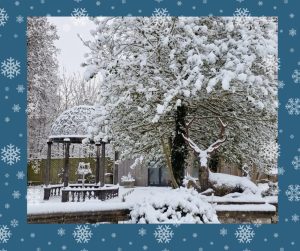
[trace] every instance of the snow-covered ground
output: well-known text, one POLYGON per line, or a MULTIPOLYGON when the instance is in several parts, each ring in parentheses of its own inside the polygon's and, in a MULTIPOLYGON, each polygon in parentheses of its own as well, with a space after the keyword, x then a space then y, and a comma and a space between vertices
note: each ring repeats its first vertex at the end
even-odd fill
MULTIPOLYGON (((61 203, 61 196, 52 197, 47 201, 43 201, 43 188, 40 186, 36 186, 32 187, 28 187, 27 198, 27 214, 43 214, 59 212, 75 212, 109 210, 131 208, 144 201, 153 201, 157 200, 158 202, 169 198, 172 193, 173 189, 169 187, 145 187, 125 188, 120 185, 119 192, 119 197, 104 201, 96 199, 87 200, 84 202, 69 202, 61 203), (124 194, 128 194, 125 198, 125 202, 122 201, 124 194), (131 194, 127 192, 132 191, 131 194)), ((275 196, 262 198, 259 194, 248 194, 234 193, 222 197, 214 196, 199 195, 199 197, 202 201, 206 202, 223 204, 223 205, 214 206, 217 211, 229 210, 228 211, 236 210, 249 211, 255 210, 260 211, 275 211, 275 207, 269 204, 253 205, 229 205, 236 203, 277 203, 277 197, 275 196), (224 203, 230 203, 226 204, 225 206, 224 203)), ((184 195, 184 191, 181 191, 182 195, 184 195)), ((177 193, 179 197, 181 194, 177 193)))
POLYGON ((109 200, 103 201, 96 199, 88 199, 84 202, 69 202, 61 203, 61 196, 50 197, 50 200, 43 200, 43 190, 42 186, 34 186, 28 187, 27 198, 27 214, 39 214, 59 212, 93 211, 104 210, 111 210, 118 209, 129 208, 138 201, 147 196, 154 197, 159 196, 157 195, 165 194, 172 189, 168 187, 145 187, 125 188, 120 185, 119 192, 119 196, 115 198, 109 200), (122 200, 123 196, 132 190, 134 191, 127 196, 124 203, 122 200))

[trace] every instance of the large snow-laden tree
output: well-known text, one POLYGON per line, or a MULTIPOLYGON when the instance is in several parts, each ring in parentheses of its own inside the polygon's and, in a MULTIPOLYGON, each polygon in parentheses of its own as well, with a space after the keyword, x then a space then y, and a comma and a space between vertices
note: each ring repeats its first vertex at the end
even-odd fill
POLYGON ((28 85, 28 103, 27 107, 28 119, 28 150, 29 158, 39 158, 44 152, 51 122, 57 116, 59 99, 57 94, 58 82, 58 65, 56 55, 58 51, 53 42, 58 39, 57 31, 55 26, 49 23, 45 17, 30 17, 27 21, 27 73, 28 85))
POLYGON ((172 166, 177 183, 181 182, 187 158, 187 146, 182 137, 182 133, 190 119, 194 119, 189 135, 201 147, 205 149, 218 138, 218 117, 227 123, 227 141, 218 152, 219 157, 231 163, 251 163, 264 170, 272 164, 269 160, 258 157, 262 144, 276 143, 277 113, 277 68, 265 64, 271 60, 277 65, 277 19, 269 17, 252 17, 241 20, 229 17, 175 17, 165 18, 119 17, 117 18, 94 18, 97 29, 91 32, 95 39, 84 43, 91 49, 84 64, 87 69, 87 79, 99 74, 103 77, 99 104, 106 112, 106 116, 96 117, 97 123, 91 129, 92 134, 103 133, 101 129, 102 121, 109 123, 109 133, 117 148, 121 150, 124 156, 138 157, 149 165, 154 166, 165 163, 172 166))

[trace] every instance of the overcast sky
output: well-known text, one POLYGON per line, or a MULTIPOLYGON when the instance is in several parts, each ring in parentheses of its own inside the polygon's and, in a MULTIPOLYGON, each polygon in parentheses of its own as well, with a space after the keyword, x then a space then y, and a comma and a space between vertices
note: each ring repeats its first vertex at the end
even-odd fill
POLYGON ((95 28, 94 23, 87 19, 79 22, 75 20, 71 17, 48 17, 49 22, 50 22, 57 26, 58 36, 59 34, 59 40, 56 41, 55 44, 60 51, 58 58, 60 70, 64 67, 69 74, 80 71, 78 72, 84 73, 84 68, 80 66, 84 59, 84 53, 89 52, 88 48, 83 45, 82 41, 78 38, 77 33, 85 40, 90 40, 92 37, 89 31, 95 28))

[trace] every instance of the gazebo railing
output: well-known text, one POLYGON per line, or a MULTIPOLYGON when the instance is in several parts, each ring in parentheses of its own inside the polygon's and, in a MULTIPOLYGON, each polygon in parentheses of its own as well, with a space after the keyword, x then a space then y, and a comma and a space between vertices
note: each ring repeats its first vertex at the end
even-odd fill
POLYGON ((119 186, 111 186, 107 185, 102 187, 100 185, 92 184, 84 184, 84 186, 81 184, 70 184, 66 187, 62 184, 57 185, 51 185, 44 187, 44 200, 49 200, 50 197, 61 196, 68 199, 62 199, 62 202, 70 201, 73 202, 85 201, 87 199, 95 199, 97 198, 102 201, 116 197, 118 197, 119 193, 119 186), (65 194, 65 196, 62 195, 65 194))
MULTIPOLYGON (((66 193, 67 195, 66 194, 67 201, 68 201, 73 202, 83 202, 87 199, 97 198, 102 201, 118 197, 119 193, 119 187, 108 187, 88 188, 75 188, 67 187, 69 188, 64 188, 62 189, 62 193, 66 193)), ((62 201, 62 202, 66 202, 66 201, 62 201)), ((64 196, 61 197, 64 198, 64 196)))
POLYGON ((44 188, 44 200, 49 200, 50 197, 60 196, 61 194, 61 189, 63 188, 63 184, 59 184, 55 185, 49 185, 45 187, 44 188))

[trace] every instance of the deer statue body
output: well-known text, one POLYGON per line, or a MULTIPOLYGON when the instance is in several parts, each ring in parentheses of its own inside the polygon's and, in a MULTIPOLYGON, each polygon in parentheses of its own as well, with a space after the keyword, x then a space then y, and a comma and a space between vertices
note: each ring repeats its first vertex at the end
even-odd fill
POLYGON ((209 175, 208 160, 215 151, 225 142, 227 138, 225 134, 225 129, 227 125, 227 124, 222 123, 224 122, 219 118, 221 129, 220 135, 218 140, 209 146, 206 150, 202 150, 189 138, 188 133, 188 128, 191 124, 193 120, 186 126, 186 135, 182 134, 183 137, 187 143, 199 160, 200 164, 199 175, 199 182, 201 187, 201 191, 206 191, 209 187, 209 175))

